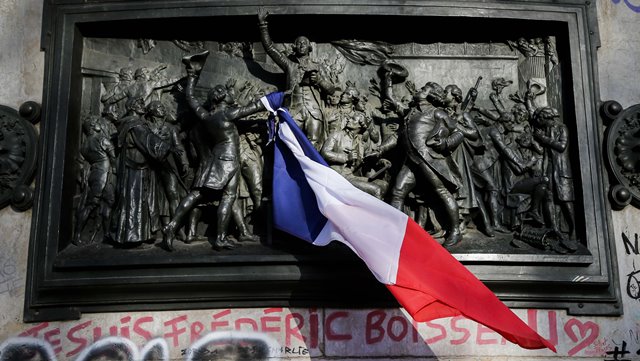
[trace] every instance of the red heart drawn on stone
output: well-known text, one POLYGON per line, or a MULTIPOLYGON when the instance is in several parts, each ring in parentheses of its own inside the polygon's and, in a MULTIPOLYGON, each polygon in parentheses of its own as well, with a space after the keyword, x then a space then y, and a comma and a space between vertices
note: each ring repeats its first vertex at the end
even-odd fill
POLYGON ((596 323, 589 321, 584 323, 574 318, 572 318, 565 323, 564 330, 565 332, 574 343, 581 342, 573 348, 568 351, 568 356, 573 356, 593 343, 599 337, 599 327, 596 323), (580 337, 578 337, 574 331, 574 325, 578 329, 580 337))

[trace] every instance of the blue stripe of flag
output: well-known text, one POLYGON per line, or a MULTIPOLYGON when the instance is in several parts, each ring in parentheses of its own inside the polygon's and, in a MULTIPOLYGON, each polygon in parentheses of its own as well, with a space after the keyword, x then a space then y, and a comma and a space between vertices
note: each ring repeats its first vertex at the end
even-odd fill
MULTIPOLYGON (((308 183, 300 165, 290 149, 280 139, 276 138, 274 154, 273 192, 274 227, 312 243, 325 226, 327 219, 320 213, 315 195, 308 183)), ((285 122, 291 129, 307 157, 321 164, 329 166, 309 141, 288 112, 279 110, 280 122, 285 122)), ((282 97, 269 94, 267 98, 274 109, 279 109, 282 104, 278 104, 282 97)))

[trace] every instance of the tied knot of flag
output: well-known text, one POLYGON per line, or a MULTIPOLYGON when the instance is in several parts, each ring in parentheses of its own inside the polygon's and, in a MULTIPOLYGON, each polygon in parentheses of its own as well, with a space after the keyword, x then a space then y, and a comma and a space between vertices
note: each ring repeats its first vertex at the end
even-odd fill
POLYGON ((260 99, 262 103, 266 110, 270 113, 269 118, 267 123, 268 133, 268 140, 267 145, 272 143, 275 140, 277 128, 277 115, 279 110, 286 110, 282 106, 284 100, 285 94, 282 92, 275 92, 277 93, 272 93, 260 99))

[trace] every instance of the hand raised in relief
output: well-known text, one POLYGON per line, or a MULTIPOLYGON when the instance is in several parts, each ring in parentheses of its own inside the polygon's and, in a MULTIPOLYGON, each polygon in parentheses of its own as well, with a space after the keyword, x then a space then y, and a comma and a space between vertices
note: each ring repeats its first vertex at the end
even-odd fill
POLYGON ((258 15, 259 23, 265 23, 268 16, 270 13, 264 8, 262 7, 258 9, 258 15))
POLYGON ((532 101, 536 98, 537 94, 536 94, 530 89, 529 89, 525 92, 525 96, 524 94, 526 100, 530 100, 532 101))
POLYGON ((386 125, 387 129, 391 131, 396 132, 399 130, 399 124, 395 122, 391 122, 386 125))
POLYGON ((409 93, 413 95, 414 94, 418 91, 417 90, 415 83, 412 81, 409 80, 405 82, 405 86, 409 93))
POLYGON ((540 142, 544 143, 544 142, 546 139, 545 133, 543 130, 539 129, 535 129, 533 134, 537 141, 538 140, 540 142))
POLYGON ((478 93, 477 89, 473 88, 471 88, 469 92, 471 99, 471 100, 475 101, 477 99, 478 93))
POLYGON ((231 89, 235 88, 235 87, 237 83, 237 79, 233 78, 229 78, 225 84, 225 86, 227 89, 231 89))
POLYGON ((384 110, 391 111, 395 110, 396 107, 393 101, 389 99, 384 99, 382 105, 384 110))
POLYGON ((509 94, 508 98, 514 102, 519 103, 523 103, 525 102, 525 98, 523 97, 519 91, 514 92, 516 93, 510 94, 509 94))

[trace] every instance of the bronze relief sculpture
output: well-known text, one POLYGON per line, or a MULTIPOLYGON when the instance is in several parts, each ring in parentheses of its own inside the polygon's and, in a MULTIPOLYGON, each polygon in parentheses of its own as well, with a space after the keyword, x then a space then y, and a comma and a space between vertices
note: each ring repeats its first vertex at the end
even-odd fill
POLYGON ((141 61, 157 52, 182 54, 187 76, 174 59, 161 58, 163 63, 137 67, 130 63, 111 70, 115 76, 104 81, 98 96, 101 115, 87 116, 80 154, 88 174, 81 181, 75 219, 74 244, 83 245, 104 241, 120 246, 147 247, 159 241, 163 248, 173 251, 177 239, 186 244, 208 238, 215 250, 232 250, 242 243, 262 241, 259 223, 265 223, 264 196, 268 198, 265 156, 266 114, 258 98, 277 87, 287 94, 286 103, 301 129, 332 167, 360 189, 407 213, 454 252, 480 239, 499 239, 504 251, 526 248, 531 252, 575 252, 581 244, 576 234, 573 186, 569 156, 569 131, 550 99, 563 91, 549 80, 550 69, 559 66, 554 37, 506 40, 501 44, 476 44, 478 51, 467 58, 484 57, 489 63, 509 62, 509 75, 466 70, 460 87, 455 74, 439 74, 450 84, 443 86, 435 73, 426 79, 423 68, 434 62, 454 70, 459 45, 392 44, 379 41, 341 40, 314 45, 305 35, 296 38, 289 49, 273 42, 267 23, 268 12, 262 8, 258 13, 259 44, 238 41, 214 44, 201 41, 152 41, 154 47, 142 47, 141 61), (257 62, 265 71, 284 74, 284 83, 242 71, 243 62, 257 62), (201 212, 212 205, 216 210, 207 227, 216 231, 203 230, 201 212), (521 234, 551 234, 554 241, 545 245, 521 234), (213 66, 204 62, 213 53, 213 66), (221 61, 230 69, 216 68, 221 61))
MULTIPOLYGON (((284 305, 378 307, 395 305, 348 250, 335 242, 325 247, 309 247, 273 227, 273 198, 275 143, 268 113, 254 104, 265 94, 286 91, 285 103, 305 133, 329 164, 361 189, 399 207, 504 299, 523 307, 565 308, 576 314, 619 314, 610 212, 603 191, 607 179, 599 162, 602 133, 595 110, 598 100, 596 52, 598 42, 595 4, 571 0, 453 2, 445 7, 437 1, 387 3, 350 1, 325 7, 316 2, 264 3, 265 12, 257 4, 195 0, 106 1, 52 2, 44 8, 43 41, 47 62, 38 172, 34 204, 25 319, 78 318, 78 312, 131 309, 152 310, 205 307, 284 305), (206 179, 219 178, 214 188, 206 179)), ((621 122, 609 149, 625 184, 612 194, 626 203, 635 189, 634 112, 620 111, 621 122)), ((0 178, 12 180, 21 155, 10 129, 0 125, 5 136, 0 142, 0 178)), ((7 194, 15 208, 29 199, 25 186, 7 194)))

